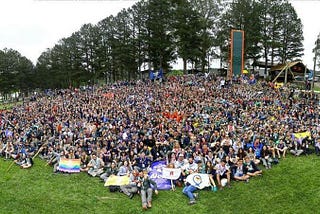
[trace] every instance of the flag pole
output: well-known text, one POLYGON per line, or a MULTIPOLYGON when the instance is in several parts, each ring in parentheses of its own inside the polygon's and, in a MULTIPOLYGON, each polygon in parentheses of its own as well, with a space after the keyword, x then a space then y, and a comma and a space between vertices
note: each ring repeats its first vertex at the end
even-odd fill
POLYGON ((43 147, 43 146, 47 145, 47 142, 45 143, 39 148, 37 152, 32 158, 33 161, 37 155, 42 151, 43 147))
POLYGON ((171 179, 170 178, 172 191, 175 191, 174 184, 173 185, 173 180, 171 179))
POLYGON ((14 159, 11 164, 9 166, 6 172, 8 172, 11 168, 15 162, 14 159))

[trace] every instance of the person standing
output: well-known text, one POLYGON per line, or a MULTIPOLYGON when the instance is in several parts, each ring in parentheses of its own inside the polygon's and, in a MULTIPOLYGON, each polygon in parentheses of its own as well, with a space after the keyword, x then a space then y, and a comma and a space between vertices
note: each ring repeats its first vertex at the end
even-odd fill
POLYGON ((140 186, 140 191, 142 203, 142 208, 143 210, 147 210, 147 208, 151 208, 152 206, 152 200, 153 190, 154 189, 156 196, 158 193, 157 186, 156 182, 150 179, 148 175, 147 171, 143 171, 145 172, 140 172, 139 177, 140 175, 138 187, 140 186), (153 185, 153 188, 152 187, 153 185))

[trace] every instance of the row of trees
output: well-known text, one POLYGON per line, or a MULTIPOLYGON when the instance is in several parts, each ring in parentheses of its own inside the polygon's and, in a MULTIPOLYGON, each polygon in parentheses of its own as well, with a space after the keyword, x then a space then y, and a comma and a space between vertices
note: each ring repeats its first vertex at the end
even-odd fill
POLYGON ((151 0, 141 0, 130 8, 124 9, 115 16, 109 16, 95 24, 85 24, 76 32, 66 38, 62 38, 57 44, 43 52, 39 58, 34 70, 34 83, 41 88, 62 88, 72 86, 78 86, 89 81, 93 83, 98 79, 109 81, 124 79, 130 80, 140 78, 144 70, 163 68, 164 72, 169 70, 171 64, 179 58, 183 60, 183 68, 185 72, 188 64, 195 68, 202 70, 209 67, 210 59, 217 58, 222 62, 221 66, 228 66, 230 35, 231 29, 245 30, 245 58, 247 63, 258 61, 277 63, 300 58, 303 52, 302 43, 303 39, 302 24, 291 4, 286 0, 151 0))
POLYGON ((33 79, 35 75, 34 65, 30 60, 23 56, 17 51, 12 49, 5 49, 0 51, 0 91, 4 98, 6 99, 9 94, 13 92, 22 91, 27 92, 29 89, 37 87, 33 79))
MULTIPOLYGON (((314 45, 315 43, 315 46, 313 50, 314 56, 314 66, 313 70, 316 71, 316 67, 320 67, 320 33, 319 33, 316 39, 314 45)), ((317 73, 313 74, 316 75, 316 74, 317 73)))

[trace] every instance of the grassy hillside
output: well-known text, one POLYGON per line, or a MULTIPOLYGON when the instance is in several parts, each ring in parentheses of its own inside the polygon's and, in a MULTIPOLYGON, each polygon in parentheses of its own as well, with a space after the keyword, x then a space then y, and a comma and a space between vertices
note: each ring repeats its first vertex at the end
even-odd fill
POLYGON ((53 174, 51 167, 45 165, 43 161, 36 159, 34 167, 25 171, 14 166, 7 172, 11 161, 0 160, 0 213, 78 213, 182 213, 280 213, 317 213, 319 209, 320 188, 319 183, 320 172, 319 168, 320 158, 313 155, 306 157, 289 157, 285 160, 281 160, 280 164, 265 172, 263 176, 251 179, 249 183, 233 182, 232 188, 217 192, 205 191, 200 191, 200 197, 196 205, 189 206, 187 197, 182 194, 180 188, 175 191, 160 191, 158 196, 154 197, 152 209, 144 212, 141 209, 140 196, 135 196, 132 200, 120 193, 111 193, 98 178, 93 178, 84 173, 68 175, 62 174, 53 174))

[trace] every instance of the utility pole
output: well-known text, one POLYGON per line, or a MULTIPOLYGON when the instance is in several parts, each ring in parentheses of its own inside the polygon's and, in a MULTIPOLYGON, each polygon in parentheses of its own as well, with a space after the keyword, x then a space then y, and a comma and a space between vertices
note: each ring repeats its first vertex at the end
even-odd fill
POLYGON ((316 68, 318 53, 319 46, 320 34, 318 34, 317 39, 315 43, 316 46, 314 50, 315 54, 314 59, 313 76, 312 81, 312 92, 314 92, 314 84, 315 80, 316 68))

